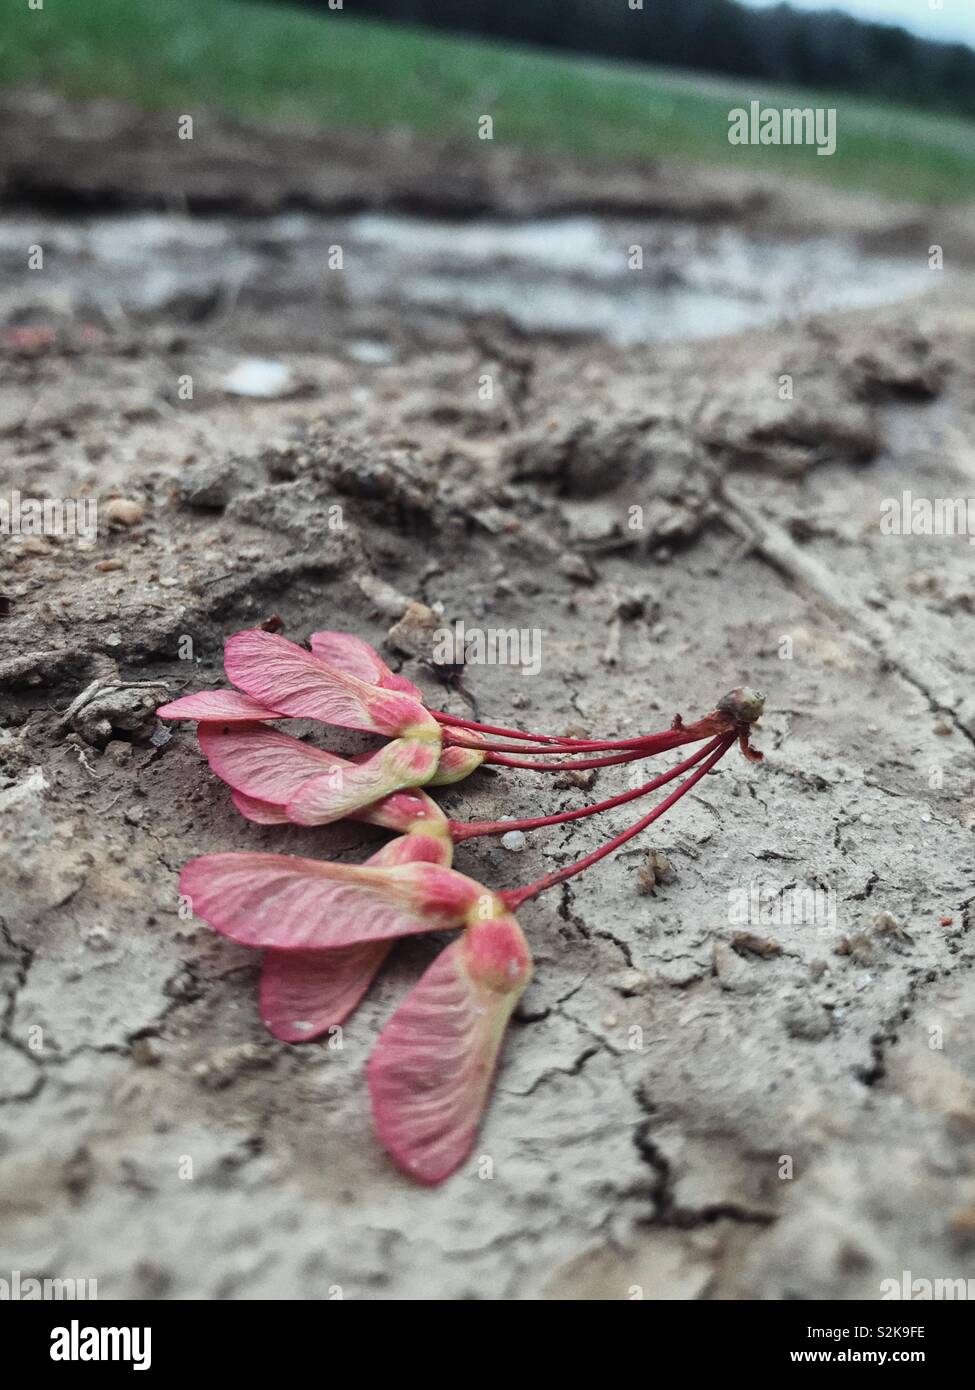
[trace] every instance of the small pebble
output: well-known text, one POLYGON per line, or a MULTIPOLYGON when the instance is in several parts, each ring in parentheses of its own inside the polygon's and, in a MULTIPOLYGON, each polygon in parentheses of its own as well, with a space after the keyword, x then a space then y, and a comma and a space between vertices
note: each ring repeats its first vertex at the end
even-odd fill
POLYGON ((670 883, 676 876, 672 863, 664 851, 656 849, 649 851, 637 874, 638 888, 642 894, 652 894, 657 885, 670 883))
POLYGON ((140 523, 144 516, 144 509, 141 503, 131 499, 121 498, 111 498, 105 508, 105 514, 109 523, 130 527, 140 523))
POLYGON ((555 775, 552 785, 557 789, 566 789, 576 787, 586 789, 590 788, 595 780, 597 773, 596 769, 586 769, 582 770, 566 770, 555 775))
POLYGON ((574 552, 565 552, 559 557, 558 568, 561 574, 579 583, 592 584, 595 580, 595 574, 587 559, 583 556, 574 552))
POLYGON ((135 1064, 143 1066, 156 1066, 162 1059, 163 1053, 157 1042, 152 1038, 148 1037, 136 1038, 131 1045, 130 1054, 135 1064))
POLYGON ((524 849, 526 842, 526 838, 523 832, 519 831, 510 831, 501 836, 501 844, 503 848, 513 852, 520 852, 524 849))
POLYGON ((651 977, 643 972, 632 968, 620 972, 611 979, 610 983, 615 990, 626 998, 646 993, 651 985, 651 977))
POLYGON ((89 948, 98 951, 108 950, 113 944, 112 934, 105 928, 100 926, 91 926, 82 932, 82 936, 85 943, 89 948))
POLYGON ((248 359, 240 362, 220 380, 220 387, 225 393, 238 396, 270 399, 289 394, 295 389, 296 382, 290 369, 286 364, 266 359, 248 359))
POLYGON ((832 1032, 833 1020, 828 1012, 805 999, 798 999, 789 1003, 780 1015, 790 1037, 811 1042, 822 1041, 832 1032))

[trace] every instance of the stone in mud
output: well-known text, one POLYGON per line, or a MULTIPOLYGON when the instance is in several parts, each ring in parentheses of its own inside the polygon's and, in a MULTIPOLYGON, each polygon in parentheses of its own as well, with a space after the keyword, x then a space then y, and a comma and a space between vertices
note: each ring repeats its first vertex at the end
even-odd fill
POLYGON ((205 510, 222 510, 236 493, 246 488, 248 482, 254 482, 254 466, 246 467, 241 460, 204 461, 190 466, 183 475, 182 482, 184 501, 189 507, 205 510))
POLYGON ((837 369, 826 370, 813 361, 789 371, 765 367, 742 375, 708 402, 700 416, 696 433, 709 452, 727 467, 757 468, 788 477, 798 477, 820 462, 866 463, 875 458, 882 444, 877 417, 866 403, 850 398, 846 377, 837 369), (791 392, 791 398, 782 399, 782 392, 791 392))
POLYGON ((621 483, 646 477, 654 466, 648 434, 656 420, 652 417, 635 420, 577 419, 554 431, 544 428, 530 432, 514 441, 503 457, 504 474, 513 481, 533 479, 551 483, 561 495, 569 497, 594 497, 616 489, 621 483))
POLYGON ((789 1036, 795 1039, 815 1042, 823 1040, 833 1032, 833 1026, 831 1016, 826 1010, 812 1001, 804 998, 797 998, 783 1009, 781 1017, 789 1036))
POLYGON ((320 557, 316 562, 324 569, 341 568, 351 561, 357 550, 357 530, 346 510, 327 486, 317 486, 307 479, 289 483, 274 484, 237 495, 228 503, 225 514, 229 522, 255 525, 266 531, 287 537, 292 547, 305 555, 320 557))
POLYGON ((72 847, 73 836, 70 824, 56 816, 50 797, 50 785, 42 770, 35 767, 20 781, 0 793, 0 899, 4 919, 17 929, 34 922, 71 897, 84 881, 85 871, 80 852, 72 847))
POLYGON ((881 401, 888 399, 902 399, 921 402, 936 399, 943 390, 949 367, 947 359, 935 351, 929 340, 922 335, 905 333, 870 343, 867 347, 850 356, 850 368, 859 382, 858 391, 864 400, 881 401))
POLYGON ((616 992, 626 998, 641 996, 647 994, 652 987, 652 977, 645 972, 634 968, 630 968, 619 972, 610 978, 608 983, 616 992))
POLYGON ((410 601, 400 619, 387 631, 386 642, 391 649, 404 655, 414 657, 429 663, 434 659, 435 634, 443 627, 443 616, 420 601, 410 601))
POLYGON ((735 934, 731 943, 732 948, 740 955, 753 955, 767 960, 782 955, 782 948, 780 944, 772 939, 759 936, 753 933, 743 931, 735 934))
POLYGON ((110 742, 115 734, 125 734, 138 741, 148 740, 156 728, 155 710, 168 699, 168 689, 165 683, 139 682, 128 683, 115 680, 102 681, 98 679, 85 689, 70 705, 62 721, 91 746, 103 747, 110 742))
POLYGON ((722 990, 736 993, 751 994, 759 992, 763 988, 764 980, 762 976, 724 943, 716 941, 713 946, 712 955, 713 970, 722 990))
POLYGON ((428 527, 433 521, 437 498, 433 481, 425 476, 418 462, 408 454, 384 452, 366 439, 326 433, 319 435, 312 433, 307 442, 310 471, 330 484, 338 496, 355 499, 360 505, 358 510, 379 524, 410 529, 428 527))

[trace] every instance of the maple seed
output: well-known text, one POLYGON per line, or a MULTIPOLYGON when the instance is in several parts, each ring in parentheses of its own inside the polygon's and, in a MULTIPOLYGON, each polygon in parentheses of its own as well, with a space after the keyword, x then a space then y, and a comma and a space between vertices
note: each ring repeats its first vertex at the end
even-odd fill
MULTIPOLYGON (((592 866, 654 823, 713 770, 737 740, 746 759, 761 761, 748 738, 764 707, 764 695, 746 686, 733 689, 710 714, 687 724, 678 714, 666 731, 607 740, 532 734, 427 710, 421 690, 388 667, 368 643, 350 634, 326 631, 311 634, 310 651, 264 629, 234 634, 226 643, 226 673, 236 690, 213 690, 183 697, 157 711, 164 718, 197 720, 200 748, 245 817, 260 824, 322 825, 346 817, 398 832, 361 866, 249 851, 201 856, 185 865, 179 883, 197 914, 233 941, 265 950, 260 989, 261 1014, 271 1034, 285 1042, 307 1042, 338 1026, 359 1005, 396 939, 424 932, 460 929, 383 1028, 367 1066, 376 1133, 400 1167, 420 1183, 440 1183, 470 1154, 512 1013, 531 976, 531 953, 512 912, 524 903, 592 866), (515 820, 453 822, 421 788, 459 781, 483 763, 550 772, 610 766, 661 754, 687 744, 701 744, 695 752, 641 786, 579 809, 515 820), (498 893, 452 868, 454 844, 478 835, 509 834, 583 819, 634 801, 672 783, 677 783, 656 807, 593 851, 525 886, 498 893), (272 727, 288 718, 302 718, 385 736, 388 741, 376 751, 345 759, 272 727)), ((741 938, 735 948, 755 950, 757 938, 741 938)))

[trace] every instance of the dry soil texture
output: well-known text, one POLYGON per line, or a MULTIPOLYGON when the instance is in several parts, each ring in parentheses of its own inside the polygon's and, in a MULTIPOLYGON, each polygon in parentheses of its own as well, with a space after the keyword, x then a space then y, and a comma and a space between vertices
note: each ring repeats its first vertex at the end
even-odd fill
MULTIPOLYGON (((528 335, 509 320, 321 289, 275 293, 253 273, 147 306, 29 278, 8 237, 0 282, 4 313, 3 496, 99 498, 99 538, 5 537, 0 552, 0 929, 0 1213, 0 1271, 97 1279, 101 1297, 346 1298, 880 1298, 884 1279, 975 1277, 974 618, 970 537, 882 533, 884 498, 965 498, 975 492, 975 317, 958 217, 821 201, 820 225, 926 261, 932 242, 946 246, 939 287, 913 300, 695 343, 617 348, 596 337, 528 335), (322 626, 361 633, 448 710, 468 709, 423 661, 425 632, 410 601, 474 627, 541 630, 541 671, 470 665, 464 684, 497 723, 620 734, 702 713, 742 680, 768 691, 760 767, 733 754, 646 839, 520 913, 538 963, 508 1040, 493 1100, 470 1163, 439 1190, 419 1189, 394 1169, 372 1136, 362 1069, 377 1031, 439 944, 424 938, 403 945, 336 1047, 279 1045, 263 1032, 255 1002, 256 958, 178 913, 178 867, 197 852, 248 847, 362 858, 378 831, 261 828, 241 821, 183 725, 167 740, 151 711, 169 694, 220 684, 223 636, 277 615, 296 641, 322 626), (221 392, 220 375, 242 355, 273 355, 295 373, 295 395, 257 401, 221 392)), ((151 119, 38 102, 22 135, 11 129, 3 175, 16 217, 62 246, 105 204, 273 213, 297 202, 326 214, 382 205, 460 214, 596 210, 618 217, 684 216, 793 235, 808 195, 665 171, 541 170, 513 156, 478 171, 472 154, 430 149, 393 158, 387 145, 270 142, 227 129, 220 161, 197 146, 182 173, 156 147, 151 119), (63 137, 27 156, 48 121, 63 137)), ((480 774, 440 797, 453 816, 482 817, 575 806, 626 787, 625 769, 608 769, 583 788, 529 773, 480 774)), ((583 824, 537 832, 520 855, 484 839, 459 849, 457 865, 500 889, 566 863, 598 842, 583 824)))

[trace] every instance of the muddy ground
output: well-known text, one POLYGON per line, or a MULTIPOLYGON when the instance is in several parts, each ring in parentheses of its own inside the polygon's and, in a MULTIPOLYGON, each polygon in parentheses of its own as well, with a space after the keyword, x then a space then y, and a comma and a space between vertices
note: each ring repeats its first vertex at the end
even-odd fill
MULTIPOLYGON (((36 94, 14 105, 0 174, 4 497, 98 497, 99 538, 5 537, 0 550, 0 990, 0 1271, 96 1279, 102 1298, 880 1298, 884 1279, 975 1277, 975 610, 969 537, 882 534, 883 499, 975 494, 975 303, 963 214, 888 207, 745 177, 635 168, 608 173, 548 160, 364 138, 267 136, 222 124, 175 157, 157 122, 108 107, 70 109, 36 94), (403 944, 336 1049, 276 1044, 257 1017, 255 957, 178 914, 177 870, 193 853, 245 846, 361 859, 378 831, 262 828, 240 820, 182 725, 167 739, 151 709, 171 695, 220 683, 223 636, 277 616, 296 641, 320 626, 360 632, 447 710, 469 712, 424 660, 423 632, 401 621, 410 601, 472 626, 541 629, 541 671, 471 665, 464 682, 484 715, 499 723, 622 734, 702 713, 742 680, 768 691, 760 767, 733 755, 646 838, 520 913, 536 958, 472 1162, 439 1190, 418 1189, 394 1169, 372 1136, 362 1070, 377 1031, 438 945, 427 938, 403 944), (907 258, 930 278, 906 299, 706 337, 673 342, 616 342, 582 324, 527 328, 517 315, 413 298, 388 280, 360 295, 327 278, 315 257, 254 250, 255 221, 297 209, 328 219, 381 210, 430 218, 600 216, 623 247, 682 222, 707 235, 839 238, 858 255, 907 258), (157 297, 139 292, 159 264, 126 217, 229 218, 227 252, 157 297), (256 400, 223 390, 234 364, 257 355, 289 367, 288 395, 256 400), (90 220, 115 213, 126 272, 113 281, 92 250, 90 220), (25 272, 19 228, 50 249, 43 274, 25 272), (78 712, 71 702, 97 678, 104 690, 78 712), (945 271, 926 272, 933 243, 945 246, 945 271), (735 917, 739 894, 751 894, 751 920, 735 917)), ((484 773, 438 796, 454 817, 567 809, 626 787, 625 769, 604 769, 588 787, 554 785, 539 773, 484 773)), ((593 848, 603 836, 585 824, 536 832, 520 854, 483 839, 459 848, 457 866, 499 888, 526 881, 593 848)), ((559 303, 587 289, 573 267, 559 303)), ((624 807, 606 817, 607 834, 633 818, 624 807)))

